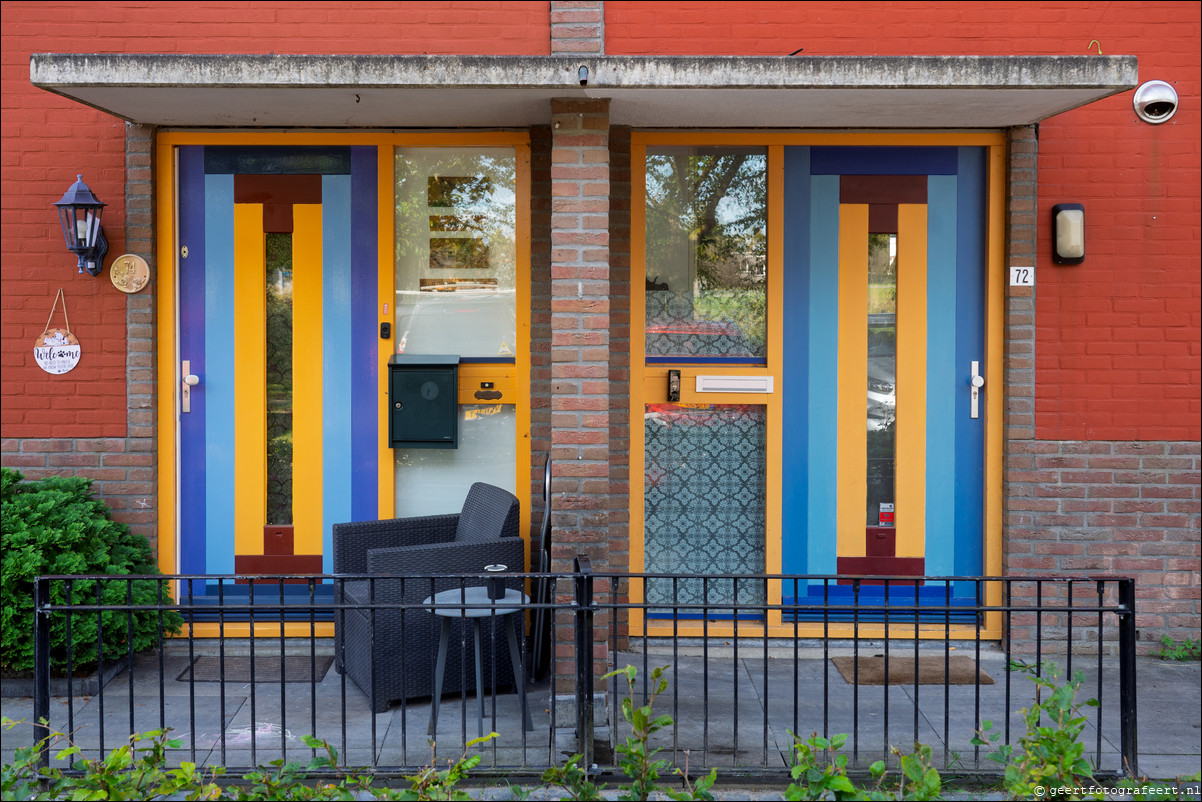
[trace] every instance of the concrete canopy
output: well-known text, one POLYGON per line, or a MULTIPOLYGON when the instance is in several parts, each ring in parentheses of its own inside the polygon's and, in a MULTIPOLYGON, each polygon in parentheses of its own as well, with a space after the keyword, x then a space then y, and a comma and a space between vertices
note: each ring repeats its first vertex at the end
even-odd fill
POLYGON ((32 84, 135 123, 177 127, 300 127, 383 128, 520 127, 547 122, 550 98, 611 98, 611 123, 635 127, 942 128, 993 128, 1029 124, 1136 86, 1138 61, 1132 56, 700 57, 596 57, 33 54, 30 66, 32 84), (581 68, 587 69, 587 83, 580 84, 581 68))

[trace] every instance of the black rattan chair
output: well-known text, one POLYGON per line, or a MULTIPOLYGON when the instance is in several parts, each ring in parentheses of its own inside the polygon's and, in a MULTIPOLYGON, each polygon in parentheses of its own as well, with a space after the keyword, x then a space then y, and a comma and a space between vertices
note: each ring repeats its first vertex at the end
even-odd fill
MULTIPOLYGON (((513 494, 492 485, 477 483, 470 488, 461 513, 333 525, 333 557, 335 574, 368 574, 379 579, 335 580, 335 599, 348 605, 335 611, 335 663, 372 701, 373 713, 382 712, 393 702, 431 696, 438 642, 439 620, 420 603, 436 592, 484 582, 475 580, 403 578, 419 574, 478 574, 489 564, 505 564, 513 574, 525 571, 524 544, 519 535, 519 501, 513 494), (419 605, 408 609, 381 609, 373 605, 400 603, 419 605)), ((487 687, 507 688, 515 684, 502 618, 494 628, 486 623, 483 651, 483 681, 487 687)), ((466 638, 467 650, 461 648, 464 622, 454 619, 442 693, 475 691, 472 638, 466 638)), ((521 576, 506 580, 506 586, 522 591, 521 576)))

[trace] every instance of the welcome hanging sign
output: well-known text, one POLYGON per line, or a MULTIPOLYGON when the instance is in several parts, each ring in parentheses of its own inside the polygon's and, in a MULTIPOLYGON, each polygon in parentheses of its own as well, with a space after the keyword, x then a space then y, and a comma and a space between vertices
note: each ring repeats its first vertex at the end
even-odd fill
POLYGON ((63 374, 69 372, 78 364, 81 354, 81 347, 76 337, 70 332, 65 300, 61 287, 54 302, 44 330, 34 341, 34 358, 38 365, 47 372, 53 374, 63 374), (50 324, 60 299, 63 305, 64 327, 51 328, 50 324))

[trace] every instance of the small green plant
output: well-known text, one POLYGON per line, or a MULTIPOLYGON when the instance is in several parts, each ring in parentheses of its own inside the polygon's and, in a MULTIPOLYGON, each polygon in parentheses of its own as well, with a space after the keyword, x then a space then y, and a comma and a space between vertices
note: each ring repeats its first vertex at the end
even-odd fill
POLYGON ((212 797, 245 800, 352 800, 359 798, 359 792, 371 792, 371 778, 339 772, 337 750, 323 740, 305 734, 301 739, 308 747, 318 751, 304 766, 298 762, 286 762, 281 759, 269 762, 270 768, 265 767, 242 776, 248 785, 229 787, 226 791, 229 797, 212 797), (341 777, 338 782, 314 782, 308 779, 308 774, 316 771, 341 773, 341 777))
MULTIPOLYGON (((116 578, 128 574, 158 574, 148 539, 132 533, 126 525, 113 520, 106 505, 93 494, 91 480, 77 477, 52 477, 26 482, 19 472, 5 467, 0 470, 2 573, 0 580, 0 668, 23 673, 33 669, 34 579, 40 575, 112 575, 113 580, 102 580, 98 591, 95 580, 72 582, 71 603, 80 605, 119 604, 148 605, 170 603, 165 584, 150 580, 127 581, 116 578)), ((50 658, 52 670, 66 667, 69 655, 76 673, 97 662, 97 623, 99 618, 105 661, 110 661, 157 645, 160 617, 166 632, 178 632, 183 620, 175 611, 143 611, 131 613, 108 611, 98 614, 54 616, 50 630, 50 658)), ((68 602, 65 581, 51 584, 51 602, 61 605, 68 602)))
POLYGON ((621 756, 619 763, 621 770, 632 782, 619 796, 618 800, 647 800, 654 791, 661 791, 674 800, 713 800, 711 789, 716 781, 716 769, 711 769, 709 774, 695 782, 690 781, 686 770, 677 769, 673 771, 682 781, 682 791, 662 787, 659 783, 660 775, 670 764, 668 760, 654 758, 662 750, 649 748, 650 739, 657 732, 674 724, 670 715, 655 715, 653 708, 655 700, 669 685, 663 676, 668 667, 657 667, 653 669, 649 679, 651 691, 646 705, 635 707, 634 699, 637 670, 633 665, 606 674, 603 679, 623 675, 627 680, 628 692, 622 701, 622 713, 633 732, 615 749, 621 756))
POLYGON ((565 798, 579 802, 594 802, 605 799, 601 792, 605 785, 598 786, 590 780, 587 771, 579 765, 583 755, 575 754, 566 761, 563 766, 554 766, 547 769, 543 774, 541 779, 545 786, 555 787, 565 792, 565 798))
MULTIPOLYGON (((1003 785, 1013 799, 1033 798, 1036 788, 1088 788, 1096 785, 1092 767, 1084 757, 1084 745, 1079 740, 1088 720, 1079 714, 1085 706, 1098 707, 1098 702, 1093 698, 1079 703, 1077 699, 1084 673, 1077 671, 1068 683, 1060 684, 1061 672, 1055 664, 1047 663, 1037 667, 1015 662, 1012 668, 1029 674, 1036 685, 1035 704, 1020 711, 1026 727, 1025 734, 1020 737, 1017 750, 1013 745, 1003 744, 986 757, 1004 766, 1003 785)), ((1001 736, 993 730, 993 723, 985 720, 972 742, 977 745, 992 746, 1001 736)), ((1098 797, 1087 794, 1083 797, 1066 796, 1070 799, 1098 797)))
MULTIPOLYGON (((793 764, 790 771, 793 782, 785 789, 785 800, 853 800, 866 798, 864 794, 852 781, 847 772, 847 756, 838 752, 846 742, 848 735, 837 734, 828 739, 815 733, 805 741, 789 732, 793 739, 793 764)), ((883 760, 870 767, 874 775, 879 777, 884 770, 883 760)))
POLYGON ((404 800, 469 800, 473 798, 469 793, 456 787, 481 760, 481 754, 467 755, 469 750, 498 736, 497 732, 491 732, 485 736, 467 741, 463 754, 457 761, 449 762, 446 770, 436 770, 433 753, 435 743, 431 742, 431 762, 418 774, 405 777, 411 782, 411 787, 395 793, 389 792, 377 792, 377 798, 404 800))
POLYGON ((1202 659, 1202 644, 1197 640, 1188 637, 1179 645, 1169 635, 1162 635, 1160 641, 1162 647, 1158 650, 1154 649, 1150 652, 1152 656, 1159 657, 1164 660, 1175 661, 1192 661, 1202 659))
MULTIPOLYGON (((3 799, 99 799, 150 800, 181 796, 188 799, 221 799, 221 789, 214 781, 225 769, 198 770, 194 763, 183 761, 178 768, 168 769, 166 763, 166 750, 181 748, 182 741, 168 738, 168 730, 153 730, 131 735, 127 744, 112 750, 106 757, 94 759, 80 758, 75 769, 82 769, 82 774, 68 773, 56 766, 40 767, 41 753, 65 743, 66 747, 57 752, 54 759, 63 760, 81 756, 82 752, 63 733, 52 732, 33 746, 17 748, 12 764, 4 764, 1 785, 3 799)), ((19 723, 5 717, 2 725, 9 730, 19 723)))

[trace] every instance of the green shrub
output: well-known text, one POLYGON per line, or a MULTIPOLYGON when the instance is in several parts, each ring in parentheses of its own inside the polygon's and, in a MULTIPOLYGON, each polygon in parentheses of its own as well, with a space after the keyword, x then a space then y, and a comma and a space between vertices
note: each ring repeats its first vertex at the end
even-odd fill
MULTIPOLYGON (((2 583, 0 587, 1 667, 7 671, 28 671, 33 668, 34 578, 40 575, 121 575, 158 573, 148 541, 112 519, 107 506, 93 495, 91 480, 77 477, 53 477, 27 482, 16 470, 2 468, 2 583)), ((96 613, 52 616, 50 646, 52 670, 66 667, 69 650, 74 672, 87 671, 97 660, 97 617, 96 613)), ((101 580, 99 594, 102 604, 151 605, 170 602, 167 584, 149 580, 101 580)), ((100 614, 105 661, 116 660, 130 651, 130 618, 125 612, 107 611, 100 614)), ((159 612, 143 611, 132 615, 132 647, 135 652, 157 645, 159 612)), ((72 581, 71 604, 96 605, 97 581, 72 581)), ((167 632, 177 632, 183 619, 173 611, 162 612, 162 622, 167 632)), ((66 604, 66 582, 54 582, 51 591, 52 603, 66 604)))
MULTIPOLYGON (((1097 785, 1091 764, 1084 756, 1085 747, 1080 739, 1088 720, 1082 713, 1084 707, 1099 707, 1098 701, 1092 698, 1082 702, 1077 701, 1084 675, 1078 670, 1068 682, 1061 684, 1061 670, 1054 663, 1045 663, 1040 666, 1013 661, 1009 669, 1027 673, 1036 685, 1035 704, 1020 711, 1027 729, 1016 748, 1009 744, 1001 744, 987 758, 1002 765, 1005 770, 1003 784, 1013 799, 1035 798, 1037 788, 1061 788, 1074 790, 1064 796, 1069 799, 1102 798, 1089 790, 1097 785)), ((983 721, 982 726, 972 741, 976 745, 987 746, 995 744, 999 738, 990 721, 983 721)))
POLYGON ((1162 635, 1160 650, 1153 649, 1149 654, 1170 661, 1194 661, 1202 659, 1202 644, 1191 638, 1187 638, 1179 645, 1169 635, 1162 635))

